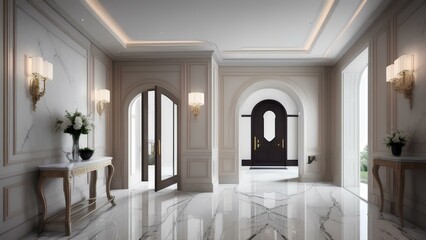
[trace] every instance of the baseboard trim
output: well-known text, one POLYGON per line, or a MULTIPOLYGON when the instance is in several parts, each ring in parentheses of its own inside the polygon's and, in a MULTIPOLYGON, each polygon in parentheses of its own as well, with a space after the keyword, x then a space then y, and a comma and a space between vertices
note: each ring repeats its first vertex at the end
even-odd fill
POLYGON ((183 183, 182 186, 182 191, 191 192, 213 192, 216 187, 215 188, 215 184, 211 183, 183 183))

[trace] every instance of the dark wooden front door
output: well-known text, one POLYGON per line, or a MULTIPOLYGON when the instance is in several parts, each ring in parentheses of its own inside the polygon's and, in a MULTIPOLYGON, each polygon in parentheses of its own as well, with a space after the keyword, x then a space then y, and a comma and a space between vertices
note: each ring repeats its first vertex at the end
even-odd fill
POLYGON ((274 100, 265 100, 260 102, 254 107, 251 115, 252 149, 252 166, 287 166, 287 113, 284 107, 278 102, 274 100))

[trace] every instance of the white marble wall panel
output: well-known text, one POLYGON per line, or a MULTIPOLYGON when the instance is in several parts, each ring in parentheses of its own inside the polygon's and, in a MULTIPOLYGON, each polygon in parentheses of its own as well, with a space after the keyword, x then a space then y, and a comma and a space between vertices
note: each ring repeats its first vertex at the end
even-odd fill
MULTIPOLYGON (((91 103, 92 108, 91 113, 93 115, 95 127, 93 131, 94 138, 93 141, 94 141, 93 146, 95 150, 94 154, 99 156, 104 155, 111 156, 113 151, 112 144, 112 131, 107 131, 112 128, 112 104, 110 103, 105 104, 105 109, 104 113, 100 116, 97 112, 97 104, 95 96, 95 92, 100 89, 106 89, 110 90, 110 94, 112 91, 112 61, 103 53, 96 47, 92 44, 93 73, 93 87, 90 95, 91 103)), ((110 99, 111 101, 114 96, 111 93, 110 99)))
MULTIPOLYGON (((97 82, 101 84, 107 82, 107 78, 102 73, 105 69, 99 68, 92 70, 90 50, 91 43, 42 1, 8 0, 1 5, 3 14, 8 16, 7 21, 4 38, 9 40, 6 46, 7 63, 0 67, 8 66, 4 83, 5 89, 1 89, 2 95, 7 102, 6 109, 2 111, 1 120, 5 119, 8 127, 2 130, 2 136, 7 136, 3 144, 5 152, 3 163, 0 167, 0 186, 2 198, 0 212, 2 219, 0 226, 0 238, 17 239, 25 233, 33 230, 40 210, 39 203, 35 193, 37 178, 37 165, 62 161, 67 161, 62 151, 70 151, 72 143, 71 135, 56 131, 54 126, 57 119, 65 114, 65 110, 73 111, 77 109, 85 114, 90 112, 91 91, 93 77, 89 73, 97 72, 97 82), (46 93, 37 104, 37 108, 35 112, 31 109, 31 97, 29 93, 29 79, 26 75, 25 68, 25 60, 26 56, 39 56, 53 63, 53 81, 46 82, 46 93)), ((44 187, 50 213, 57 211, 65 206, 61 180, 47 180, 44 187)), ((88 176, 84 175, 73 179, 72 202, 88 197, 88 176)), ((105 179, 103 173, 98 173, 99 195, 105 192, 105 179)), ((96 145, 96 141, 90 143, 88 135, 82 135, 80 139, 80 147, 96 145)), ((96 129, 101 136, 108 136, 106 126, 101 126, 96 129)), ((99 51, 104 58, 109 59, 99 51)))
MULTIPOLYGON (((65 114, 65 110, 72 111, 78 110, 87 114, 87 53, 84 48, 80 47, 76 44, 70 44, 70 39, 63 40, 51 29, 46 27, 36 20, 23 9, 18 7, 16 13, 16 46, 15 60, 16 66, 16 74, 13 88, 15 96, 14 101, 15 111, 14 120, 14 154, 60 149, 70 151, 72 140, 69 135, 55 133, 54 125, 57 118, 65 114), (53 81, 46 82, 46 93, 37 104, 37 108, 35 112, 31 109, 31 98, 29 94, 29 85, 27 77, 25 75, 25 62, 24 60, 26 56, 40 56, 53 63, 53 81), (43 142, 38 140, 43 138, 43 142)), ((84 136, 81 137, 82 145, 86 144, 84 136)))

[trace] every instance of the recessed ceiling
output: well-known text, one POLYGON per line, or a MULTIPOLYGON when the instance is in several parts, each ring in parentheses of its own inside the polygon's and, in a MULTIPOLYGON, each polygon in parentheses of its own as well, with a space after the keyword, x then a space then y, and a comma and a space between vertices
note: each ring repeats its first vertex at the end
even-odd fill
POLYGON ((121 59, 163 56, 190 51, 197 52, 209 50, 214 51, 221 64, 235 64, 245 62, 281 62, 329 64, 337 60, 348 45, 353 42, 373 19, 372 14, 384 8, 391 0, 231 0, 168 0, 82 0, 78 1, 60 0, 45 0, 54 8, 115 59, 121 59))

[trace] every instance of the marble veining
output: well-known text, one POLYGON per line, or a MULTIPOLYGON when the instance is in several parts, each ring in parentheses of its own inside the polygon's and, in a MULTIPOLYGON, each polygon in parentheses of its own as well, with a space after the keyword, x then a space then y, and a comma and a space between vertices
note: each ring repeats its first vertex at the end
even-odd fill
MULTIPOLYGON (((426 231, 407 222, 405 227, 401 228, 397 217, 387 213, 380 213, 377 207, 367 203, 345 189, 325 183, 301 183, 293 181, 282 181, 268 180, 266 175, 263 179, 254 181, 249 179, 242 180, 240 185, 221 185, 215 193, 191 193, 178 191, 172 187, 156 192, 148 188, 148 184, 144 183, 130 190, 114 190, 117 206, 102 208, 84 222, 74 225, 70 239, 209 239, 323 239, 329 240, 348 239, 406 239, 413 240, 426 238, 426 231)), ((61 232, 45 232, 39 235, 34 233, 23 239, 69 239, 61 232)), ((275 170, 264 170, 255 174, 266 174, 275 170)))

